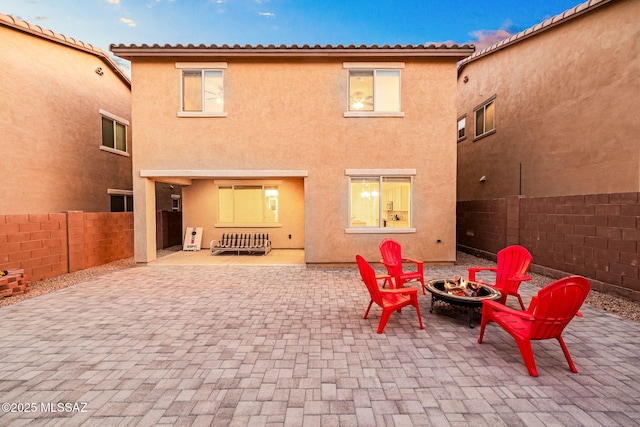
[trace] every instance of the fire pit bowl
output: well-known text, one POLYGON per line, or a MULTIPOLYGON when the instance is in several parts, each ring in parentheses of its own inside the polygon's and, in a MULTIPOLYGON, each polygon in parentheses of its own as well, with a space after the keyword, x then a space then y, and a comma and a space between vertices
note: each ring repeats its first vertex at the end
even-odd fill
POLYGON ((495 301, 501 298, 501 293, 492 287, 475 282, 454 280, 441 279, 429 281, 426 285, 426 290, 431 293, 431 306, 430 313, 432 313, 436 303, 440 302, 452 306, 466 308, 468 313, 469 328, 473 328, 473 318, 474 310, 482 306, 482 301, 486 299, 495 301))

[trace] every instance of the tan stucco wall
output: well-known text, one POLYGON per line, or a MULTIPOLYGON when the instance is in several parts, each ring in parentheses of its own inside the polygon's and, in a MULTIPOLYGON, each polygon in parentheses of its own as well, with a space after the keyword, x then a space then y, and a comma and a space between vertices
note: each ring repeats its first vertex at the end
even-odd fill
POLYGON ((640 122, 636 117, 639 104, 640 84, 640 1, 618 0, 529 38, 468 63, 461 71, 458 81, 458 116, 467 115, 467 138, 458 144, 458 200, 470 200, 519 195, 519 164, 522 164, 522 195, 545 196, 618 192, 635 192, 640 190, 640 122), (496 133, 473 142, 475 123, 473 109, 495 94, 496 133), (486 183, 478 182, 481 176, 486 176, 486 183))
MULTIPOLYGON (((343 59, 250 61, 237 59, 229 60, 225 72, 225 118, 179 118, 180 96, 180 70, 175 67, 175 60, 138 59, 132 61, 132 80, 134 84, 133 113, 136 123, 135 130, 134 180, 141 181, 140 170, 233 170, 304 171, 306 175, 292 179, 302 200, 303 230, 290 232, 287 227, 276 233, 275 247, 304 246, 308 263, 353 262, 356 252, 373 261, 379 259, 378 243, 385 237, 392 236, 403 244, 407 255, 427 261, 455 261, 455 108, 456 74, 455 59, 405 60, 393 58, 393 62, 406 62, 402 74, 402 108, 405 118, 345 118, 348 71, 343 68, 343 59), (346 169, 415 169, 413 211, 415 234, 347 234, 348 216, 348 178, 345 174, 346 169), (293 234, 292 242, 280 240, 287 234, 293 234)), ((211 194, 213 183, 194 180, 193 188, 183 187, 184 226, 202 225, 206 228, 204 242, 222 233, 224 229, 213 229, 210 214, 216 211, 213 200, 200 195, 211 194)), ((142 243, 153 228, 144 227, 142 208, 143 199, 136 194, 136 241, 142 243)), ((143 257, 143 250, 136 245, 136 259, 141 263, 152 259, 143 257)), ((302 227, 295 218, 294 231, 302 227)))
MULTIPOLYGON (((0 44, 2 51, 0 58, 0 167, 2 182, 0 189, 0 212, 7 214, 16 213, 46 213, 72 210, 93 211, 110 211, 110 200, 106 189, 132 190, 131 165, 130 157, 109 153, 101 150, 101 109, 130 121, 130 109, 131 93, 129 87, 96 55, 65 46, 0 25, 0 44), (101 77, 95 71, 99 66, 105 72, 101 77)), ((131 132, 128 133, 128 148, 131 149, 131 132)))

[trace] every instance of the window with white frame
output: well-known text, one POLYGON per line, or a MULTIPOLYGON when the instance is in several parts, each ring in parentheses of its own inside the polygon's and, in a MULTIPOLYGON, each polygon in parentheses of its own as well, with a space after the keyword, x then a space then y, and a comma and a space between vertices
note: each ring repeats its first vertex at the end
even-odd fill
POLYGON ((384 176, 364 175, 360 176, 356 174, 349 177, 349 228, 354 229, 370 230, 395 228, 400 229, 406 229, 411 227, 412 219, 412 176, 384 176))
POLYGON ((187 112, 205 112, 220 113, 224 111, 223 70, 182 70, 182 111, 187 112))
POLYGON ((346 117, 387 116, 393 116, 402 117, 401 106, 401 69, 405 65, 401 63, 381 64, 371 64, 345 63, 343 67, 348 68, 348 86, 349 96, 346 117))
POLYGON ((179 117, 226 117, 224 110, 224 71, 227 67, 227 62, 176 62, 175 67, 180 70, 180 77, 181 93, 179 117))
POLYGON ((181 196, 172 194, 171 196, 172 202, 172 211, 180 211, 180 206, 181 196))
POLYGON ((258 185, 244 184, 240 185, 235 184, 231 185, 218 185, 218 226, 228 225, 243 226, 261 226, 274 225, 278 224, 279 218, 279 187, 276 185, 258 185))
POLYGON ((475 116, 475 137, 478 138, 489 134, 495 132, 495 97, 493 97, 478 107, 474 110, 475 116))
POLYGON ((462 116, 464 117, 459 118, 457 124, 458 132, 457 137, 458 141, 460 141, 466 138, 466 116, 462 116))
POLYGON ((127 127, 130 123, 124 119, 109 113, 103 110, 99 110, 101 117, 101 122, 102 136, 101 147, 110 151, 121 153, 127 153, 127 127))
POLYGON ((125 190, 109 189, 108 193, 110 197, 110 212, 133 212, 133 192, 130 190, 125 190))

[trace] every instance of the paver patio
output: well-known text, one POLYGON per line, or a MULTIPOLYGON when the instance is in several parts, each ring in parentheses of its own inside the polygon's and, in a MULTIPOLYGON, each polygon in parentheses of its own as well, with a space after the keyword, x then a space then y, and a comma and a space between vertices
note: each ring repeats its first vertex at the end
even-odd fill
MULTIPOLYGON (((483 345, 477 345, 478 329, 467 328, 465 316, 452 316, 439 312, 429 313, 430 295, 419 295, 425 330, 420 330, 411 307, 393 315, 382 335, 375 334, 381 310, 373 308, 369 319, 361 319, 369 299, 355 267, 321 268, 300 266, 192 265, 164 265, 158 264, 119 271, 97 279, 0 309, 0 400, 22 411, 0 413, 1 426, 139 425, 224 426, 467 426, 552 426, 559 425, 628 426, 640 424, 640 325, 592 307, 583 306, 584 317, 572 320, 564 336, 579 373, 571 374, 557 341, 533 342, 540 377, 529 377, 513 339, 495 325, 488 326, 483 345), (78 403, 68 412, 56 403, 78 403)), ((426 268, 426 278, 449 277, 467 272, 464 266, 426 268)), ((537 289, 525 284, 520 288, 526 303, 537 289)))

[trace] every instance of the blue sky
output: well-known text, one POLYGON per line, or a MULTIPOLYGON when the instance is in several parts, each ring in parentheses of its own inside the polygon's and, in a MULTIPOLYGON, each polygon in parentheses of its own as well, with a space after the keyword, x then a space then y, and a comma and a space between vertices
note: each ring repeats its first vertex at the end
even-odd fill
POLYGON ((223 44, 327 45, 374 44, 472 43, 482 48, 580 4, 581 0, 325 0, 81 0, 0 0, 0 12, 101 48, 108 52, 110 44, 223 44))

